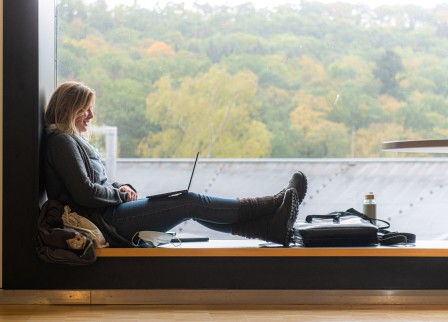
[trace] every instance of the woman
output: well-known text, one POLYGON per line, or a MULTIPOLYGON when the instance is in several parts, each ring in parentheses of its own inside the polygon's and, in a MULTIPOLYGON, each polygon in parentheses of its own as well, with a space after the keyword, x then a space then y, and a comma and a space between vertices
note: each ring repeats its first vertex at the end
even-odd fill
POLYGON ((298 207, 304 198, 307 190, 307 179, 301 172, 296 172, 285 189, 275 195, 260 198, 226 199, 191 193, 179 197, 150 200, 146 198, 138 199, 137 191, 129 184, 109 182, 99 152, 82 136, 88 134, 90 122, 94 116, 95 92, 84 84, 76 82, 67 82, 60 85, 52 95, 45 113, 47 128, 45 161, 46 165, 46 186, 48 198, 59 201, 90 220, 98 226, 111 246, 116 247, 131 247, 136 233, 146 230, 164 232, 187 220, 192 219, 211 229, 248 238, 256 238, 288 246, 291 238, 291 230, 298 213, 298 207))

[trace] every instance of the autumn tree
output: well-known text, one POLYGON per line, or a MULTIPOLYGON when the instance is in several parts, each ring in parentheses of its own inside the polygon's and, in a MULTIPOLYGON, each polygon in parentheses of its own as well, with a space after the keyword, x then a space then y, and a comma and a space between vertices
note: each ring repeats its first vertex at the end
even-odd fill
POLYGON ((291 114, 291 118, 292 128, 296 130, 300 135, 302 139, 298 153, 298 157, 309 157, 316 158, 332 156, 333 157, 350 157, 350 137, 348 129, 343 124, 330 121, 326 117, 327 113, 331 106, 327 100, 323 97, 307 95, 302 95, 298 106, 291 114))
POLYGON ((416 133, 400 124, 396 123, 375 123, 366 128, 359 129, 356 134, 356 157, 368 157, 372 158, 377 157, 390 157, 395 155, 390 152, 381 150, 383 142, 388 141, 414 139, 418 136, 416 133))
POLYGON ((225 69, 215 66, 210 71, 195 78, 185 78, 177 88, 174 84, 170 76, 163 77, 157 82, 155 91, 147 97, 147 120, 159 128, 141 141, 137 150, 138 155, 142 157, 191 157, 191 151, 202 151, 203 157, 251 157, 256 158, 269 156, 271 148, 271 136, 263 123, 258 120, 259 106, 256 95, 258 87, 256 78, 252 72, 241 72, 231 76, 225 69))

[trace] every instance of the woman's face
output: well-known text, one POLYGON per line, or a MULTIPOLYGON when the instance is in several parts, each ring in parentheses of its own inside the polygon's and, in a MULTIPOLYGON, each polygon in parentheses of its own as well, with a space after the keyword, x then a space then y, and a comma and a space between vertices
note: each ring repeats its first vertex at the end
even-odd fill
POLYGON ((75 120, 75 125, 80 134, 81 133, 86 132, 88 128, 88 124, 94 116, 93 108, 94 109, 93 103, 84 108, 81 112, 81 113, 75 120))

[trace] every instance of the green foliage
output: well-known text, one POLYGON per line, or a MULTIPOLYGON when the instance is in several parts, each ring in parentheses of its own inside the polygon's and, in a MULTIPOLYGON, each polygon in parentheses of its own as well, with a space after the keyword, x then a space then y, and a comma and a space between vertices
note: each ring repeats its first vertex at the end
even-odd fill
POLYGON ((148 96, 147 105, 147 117, 149 121, 157 126, 157 130, 153 131, 141 141, 138 147, 138 155, 144 157, 188 157, 192 150, 203 151, 203 157, 267 157, 270 152, 270 135, 263 123, 257 120, 259 111, 259 107, 256 101, 257 81, 255 75, 249 72, 241 72, 232 76, 226 70, 219 67, 213 67, 208 73, 199 75, 195 78, 185 78, 179 88, 175 87, 170 77, 163 77, 157 82, 155 91, 148 96))
POLYGON ((411 138, 439 138, 448 136, 448 57, 447 6, 430 9, 415 6, 383 6, 372 10, 368 6, 340 3, 327 4, 305 1, 300 6, 279 5, 271 9, 259 9, 250 3, 231 8, 224 5, 195 4, 193 9, 174 3, 151 9, 136 5, 108 7, 105 0, 85 3, 81 0, 60 0, 58 6, 57 63, 58 81, 81 80, 97 91, 96 124, 118 127, 120 157, 189 157, 193 150, 199 149, 208 157, 380 157, 387 156, 381 150, 381 141, 411 138))
POLYGON ((388 50, 376 61, 376 68, 374 71, 374 76, 379 79, 382 85, 381 88, 381 94, 387 94, 399 98, 401 97, 400 88, 398 80, 398 75, 403 69, 401 57, 397 55, 394 51, 388 50))

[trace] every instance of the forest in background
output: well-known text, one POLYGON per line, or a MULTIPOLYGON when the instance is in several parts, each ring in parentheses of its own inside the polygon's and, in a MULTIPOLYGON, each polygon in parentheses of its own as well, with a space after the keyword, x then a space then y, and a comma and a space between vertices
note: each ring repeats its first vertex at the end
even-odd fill
POLYGON ((279 5, 275 8, 261 9, 249 3, 235 7, 196 4, 191 9, 176 3, 152 9, 121 5, 109 9, 104 0, 88 4, 80 0, 59 0, 57 6, 57 83, 69 80, 80 80, 97 91, 96 124, 118 127, 119 157, 128 158, 191 157, 195 151, 202 151, 202 156, 212 158, 316 158, 387 157, 389 153, 381 151, 381 143, 388 140, 448 138, 448 4, 429 9, 413 5, 370 7, 342 3, 326 4, 304 1, 299 5, 279 5))

